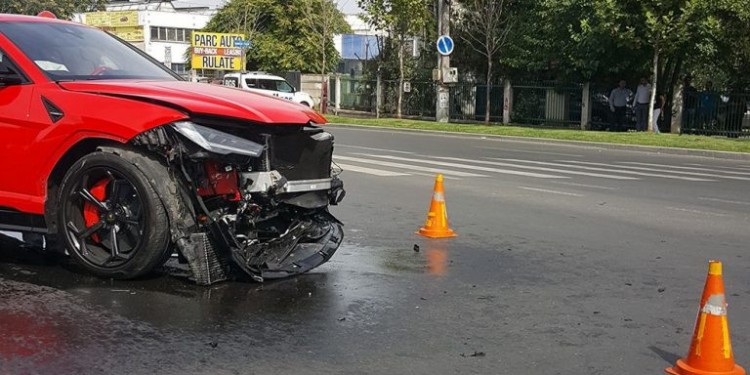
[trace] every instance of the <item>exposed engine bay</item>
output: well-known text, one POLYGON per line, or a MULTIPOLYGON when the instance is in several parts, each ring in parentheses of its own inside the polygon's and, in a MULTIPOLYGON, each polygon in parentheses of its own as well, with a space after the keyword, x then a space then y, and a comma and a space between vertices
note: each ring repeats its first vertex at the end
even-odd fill
POLYGON ((316 126, 277 125, 271 126, 205 119, 195 122, 183 121, 152 129, 132 139, 133 146, 146 149, 169 167, 171 181, 155 181, 162 189, 176 190, 162 196, 174 197, 172 202, 164 202, 169 211, 171 236, 180 255, 189 265, 196 283, 207 285, 246 274, 256 281, 286 277, 306 272, 326 262, 339 247, 343 239, 342 223, 329 213, 328 206, 338 204, 345 194, 338 172, 332 169, 333 135, 316 126))

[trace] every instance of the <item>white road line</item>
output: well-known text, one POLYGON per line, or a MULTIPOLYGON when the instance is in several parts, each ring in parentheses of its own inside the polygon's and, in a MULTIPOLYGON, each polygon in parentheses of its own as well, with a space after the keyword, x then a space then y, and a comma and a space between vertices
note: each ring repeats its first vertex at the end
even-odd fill
POLYGON ((713 174, 690 172, 677 171, 669 169, 650 168, 619 165, 601 163, 565 160, 556 160, 560 162, 588 165, 609 166, 615 166, 621 168, 644 171, 669 173, 692 176, 707 177, 727 179, 747 181, 750 181, 750 177, 729 176, 713 174))
POLYGON ((589 170, 610 172, 614 173, 623 174, 644 176, 664 178, 698 182, 710 182, 715 180, 686 177, 649 173, 624 170, 617 170, 602 168, 590 167, 566 164, 549 162, 545 162, 525 160, 515 159, 493 158, 493 159, 534 164, 567 167, 589 170))
POLYGON ((535 151, 523 150, 492 147, 479 147, 479 149, 483 149, 487 150, 507 152, 514 152, 527 153, 538 154, 555 155, 571 157, 583 157, 584 155, 553 152, 535 151))
POLYGON ((677 169, 694 170, 699 171, 718 172, 736 175, 745 175, 750 176, 750 172, 743 172, 729 171, 719 170, 715 168, 686 167, 682 166, 676 166, 661 164, 646 163, 634 162, 620 162, 620 164, 627 164, 647 166, 665 167, 677 169))
POLYGON ((750 202, 744 201, 729 200, 717 198, 705 197, 699 197, 698 199, 700 200, 717 202, 735 204, 743 205, 747 205, 750 206, 750 202))
POLYGON ((337 163, 344 171, 344 172, 349 171, 362 173, 369 174, 382 177, 388 177, 409 176, 409 174, 389 171, 369 168, 352 165, 347 164, 337 163))
POLYGON ((551 181, 551 183, 569 186, 580 187, 591 188, 604 190, 617 191, 621 189, 614 187, 610 187, 595 185, 576 183, 572 182, 560 181, 551 181))
POLYGON ((380 166, 384 166, 411 170, 415 171, 426 172, 439 173, 447 175, 451 175, 461 177, 489 177, 486 175, 476 174, 472 173, 448 170, 444 169, 424 167, 423 166, 389 162, 384 161, 352 157, 344 156, 334 156, 334 159, 371 164, 375 164, 380 166))
POLYGON ((580 175, 610 179, 623 180, 639 180, 638 178, 594 173, 578 171, 556 169, 552 168, 538 167, 492 161, 474 160, 449 157, 439 157, 435 156, 430 158, 445 160, 449 160, 463 162, 470 162, 482 164, 527 169, 558 173, 580 175))
POLYGON ((736 167, 722 166, 711 166, 703 164, 693 163, 686 163, 685 165, 695 166, 704 167, 714 167, 720 169, 728 169, 746 171, 750 171, 750 166, 740 166, 736 167))
POLYGON ((548 193, 561 195, 579 197, 583 197, 583 195, 581 194, 567 192, 554 190, 545 189, 537 188, 522 186, 518 186, 518 188, 531 191, 548 193))
POLYGON ((382 151, 392 153, 410 154, 411 155, 416 154, 413 152, 387 149, 368 147, 363 146, 359 146, 340 144, 336 143, 335 147, 343 147, 348 148, 361 149, 375 151, 382 151))
POLYGON ((712 212, 702 211, 693 209, 689 209, 676 207, 666 207, 666 209, 683 212, 693 213, 696 214, 712 216, 719 217, 726 217, 731 215, 712 212))
POLYGON ((502 174, 517 175, 529 177, 551 179, 568 179, 569 177, 544 174, 525 172, 503 169, 485 167, 456 163, 451 163, 420 159, 412 159, 393 156, 365 154, 359 154, 361 155, 386 159, 407 161, 452 167, 481 171, 498 173, 502 174))

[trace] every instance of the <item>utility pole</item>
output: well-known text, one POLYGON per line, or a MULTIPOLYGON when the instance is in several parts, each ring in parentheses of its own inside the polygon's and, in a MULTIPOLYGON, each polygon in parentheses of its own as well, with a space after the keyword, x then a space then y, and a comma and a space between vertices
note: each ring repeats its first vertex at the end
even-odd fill
MULTIPOLYGON (((437 83, 436 88, 437 92, 436 115, 436 121, 441 122, 449 122, 449 111, 450 95, 448 86, 445 83, 445 73, 450 69, 450 56, 444 56, 438 53, 437 72, 437 83)), ((438 0, 438 37, 450 34, 450 0, 438 0)))

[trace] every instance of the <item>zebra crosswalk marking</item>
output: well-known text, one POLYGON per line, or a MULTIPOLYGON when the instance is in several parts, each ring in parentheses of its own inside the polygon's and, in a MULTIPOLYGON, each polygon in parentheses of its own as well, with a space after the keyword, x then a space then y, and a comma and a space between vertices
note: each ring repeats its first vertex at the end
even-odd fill
POLYGON ((726 171, 713 168, 694 167, 676 166, 661 164, 648 163, 636 162, 621 162, 621 164, 638 165, 645 166, 664 167, 676 169, 694 170, 699 171, 718 172, 735 175, 745 175, 750 176, 750 171, 748 172, 726 171))
POLYGON ((558 166, 563 167, 569 167, 588 170, 612 172, 623 174, 663 178, 697 182, 711 182, 715 180, 669 175, 623 170, 616 170, 601 168, 558 163, 534 161, 516 159, 502 158, 491 158, 494 159, 508 161, 542 165, 558 166))
MULTIPOLYGON (((706 177, 727 179, 747 181, 750 181, 750 177, 729 176, 705 173, 691 172, 676 171, 668 169, 651 168, 630 166, 620 165, 616 167, 629 169, 633 170, 668 173, 678 174, 691 176, 706 177)), ((579 164, 585 165, 604 166, 612 166, 609 164, 591 162, 577 161, 563 160, 557 160, 561 162, 579 164)))
POLYGON ((407 169, 425 172, 439 173, 447 175, 452 175, 460 177, 488 177, 484 175, 465 172, 454 171, 442 169, 426 167, 421 166, 390 162, 385 161, 343 156, 336 156, 335 159, 370 164, 374 164, 382 166, 387 166, 397 168, 407 169))
POLYGON ((346 171, 349 171, 362 173, 369 174, 382 177, 388 177, 409 176, 409 174, 389 171, 370 168, 353 165, 347 164, 338 163, 336 164, 346 171))
POLYGON ((640 180, 635 177, 620 176, 587 172, 557 169, 551 168, 522 165, 492 161, 473 160, 450 157, 432 157, 436 159, 471 162, 482 164, 502 166, 550 172, 579 175, 609 179, 624 180, 640 180))
POLYGON ((434 161, 430 161, 421 159, 415 159, 383 155, 361 154, 357 155, 393 160, 407 161, 421 163, 426 163, 443 166, 488 172, 492 172, 502 174, 517 175, 529 177, 548 179, 568 179, 569 177, 537 173, 525 172, 511 170, 477 166, 465 164, 434 161))

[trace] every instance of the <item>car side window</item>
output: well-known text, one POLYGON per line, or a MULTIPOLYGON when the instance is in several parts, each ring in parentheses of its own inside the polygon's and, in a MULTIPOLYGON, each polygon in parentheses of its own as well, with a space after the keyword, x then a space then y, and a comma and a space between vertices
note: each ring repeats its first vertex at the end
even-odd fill
POLYGON ((270 90, 275 91, 277 90, 275 82, 276 81, 264 79, 259 79, 258 82, 258 88, 264 90, 270 90))
POLYGON ((277 91, 283 92, 286 93, 290 93, 294 92, 294 88, 287 82, 285 81, 277 81, 277 91))
POLYGON ((252 78, 246 78, 245 81, 247 87, 250 88, 258 88, 257 86, 256 79, 252 78))
POLYGON ((15 76, 19 77, 22 81, 22 83, 27 83, 28 80, 23 73, 19 67, 6 55, 4 51, 0 50, 0 75, 8 77, 9 76, 15 76))

